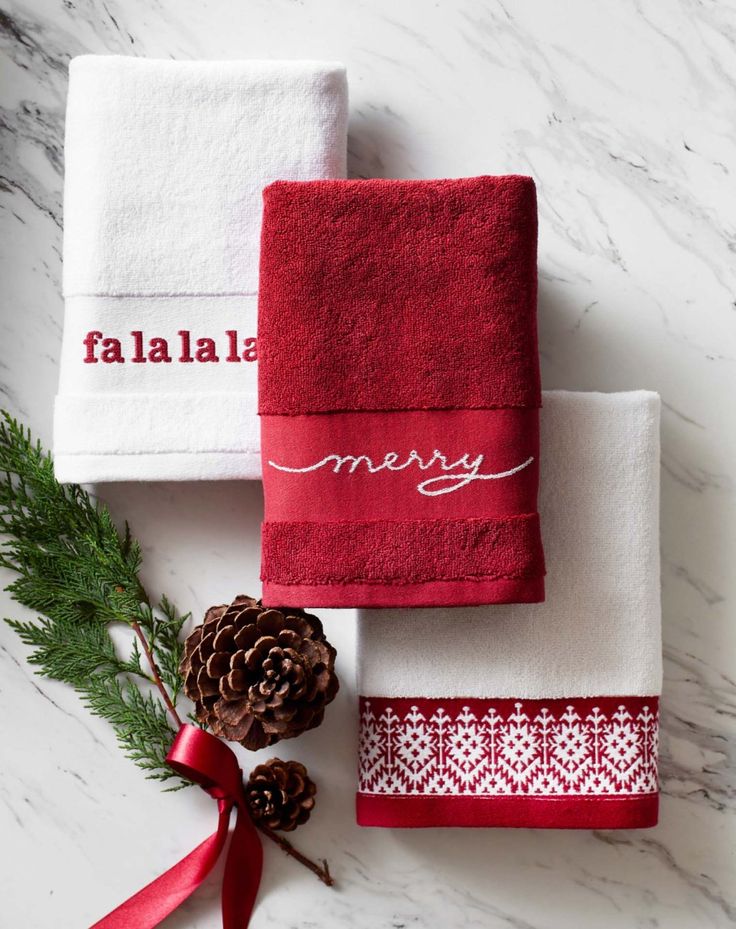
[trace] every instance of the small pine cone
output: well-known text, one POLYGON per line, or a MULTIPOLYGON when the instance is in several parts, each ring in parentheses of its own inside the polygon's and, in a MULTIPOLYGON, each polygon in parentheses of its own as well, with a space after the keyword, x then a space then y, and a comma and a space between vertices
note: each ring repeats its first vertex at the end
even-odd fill
POLYGON ((339 685, 334 670, 336 652, 326 639, 319 619, 298 609, 264 609, 259 601, 240 595, 230 604, 209 608, 202 624, 186 640, 180 670, 186 695, 194 701, 197 718, 219 736, 254 750, 300 734, 322 723, 325 706, 335 698, 339 685))
POLYGON ((284 762, 277 758, 272 758, 253 769, 246 786, 245 791, 252 818, 274 830, 291 831, 308 820, 315 803, 316 784, 309 778, 306 768, 302 764, 292 761, 284 762))

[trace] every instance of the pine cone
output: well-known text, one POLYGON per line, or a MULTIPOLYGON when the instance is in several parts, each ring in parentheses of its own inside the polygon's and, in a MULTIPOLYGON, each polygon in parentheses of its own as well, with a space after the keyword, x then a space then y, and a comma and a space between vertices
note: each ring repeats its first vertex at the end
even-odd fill
POLYGON ((300 734, 322 723, 325 705, 334 699, 339 685, 334 671, 335 649, 326 641, 320 619, 298 609, 264 609, 259 601, 240 595, 230 604, 209 608, 202 624, 186 640, 180 670, 186 695, 194 701, 197 718, 219 736, 254 750, 300 734))
POLYGON ((246 795, 252 818, 275 830, 291 831, 308 820, 315 801, 316 785, 309 777, 306 769, 302 764, 292 761, 284 762, 277 758, 272 758, 253 769, 246 786, 246 795))

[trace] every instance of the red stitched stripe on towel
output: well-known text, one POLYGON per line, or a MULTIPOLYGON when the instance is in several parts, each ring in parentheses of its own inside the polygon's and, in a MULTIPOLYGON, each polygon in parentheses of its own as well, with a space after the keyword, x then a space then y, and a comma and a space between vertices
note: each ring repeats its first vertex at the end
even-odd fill
POLYGON ((445 580, 475 580, 513 578, 533 578, 545 574, 538 514, 499 518, 410 520, 404 521, 379 520, 346 522, 264 522, 262 534, 264 581, 279 584, 406 584, 445 580))
POLYGON ((634 797, 565 797, 559 798, 537 797, 499 797, 495 798, 457 797, 392 797, 358 794, 356 798, 356 816, 358 825, 388 828, 459 827, 545 828, 560 829, 632 829, 653 827, 658 823, 659 794, 634 797))

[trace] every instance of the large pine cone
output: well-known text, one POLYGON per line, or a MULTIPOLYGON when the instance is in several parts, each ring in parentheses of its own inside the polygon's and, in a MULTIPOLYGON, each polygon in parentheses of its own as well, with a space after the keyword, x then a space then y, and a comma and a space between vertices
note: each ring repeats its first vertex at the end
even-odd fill
POLYGON ((275 830, 291 831, 308 820, 315 801, 316 785, 308 776, 306 768, 302 764, 292 761, 284 762, 277 758, 273 758, 254 768, 246 785, 245 791, 252 818, 275 830))
POLYGON ((180 672, 184 680, 184 691, 195 703, 196 717, 217 735, 254 750, 297 735, 321 724, 326 704, 334 699, 339 685, 334 671, 335 649, 326 641, 320 619, 298 609, 264 609, 259 601, 240 595, 232 604, 209 608, 202 624, 186 640, 180 672))

